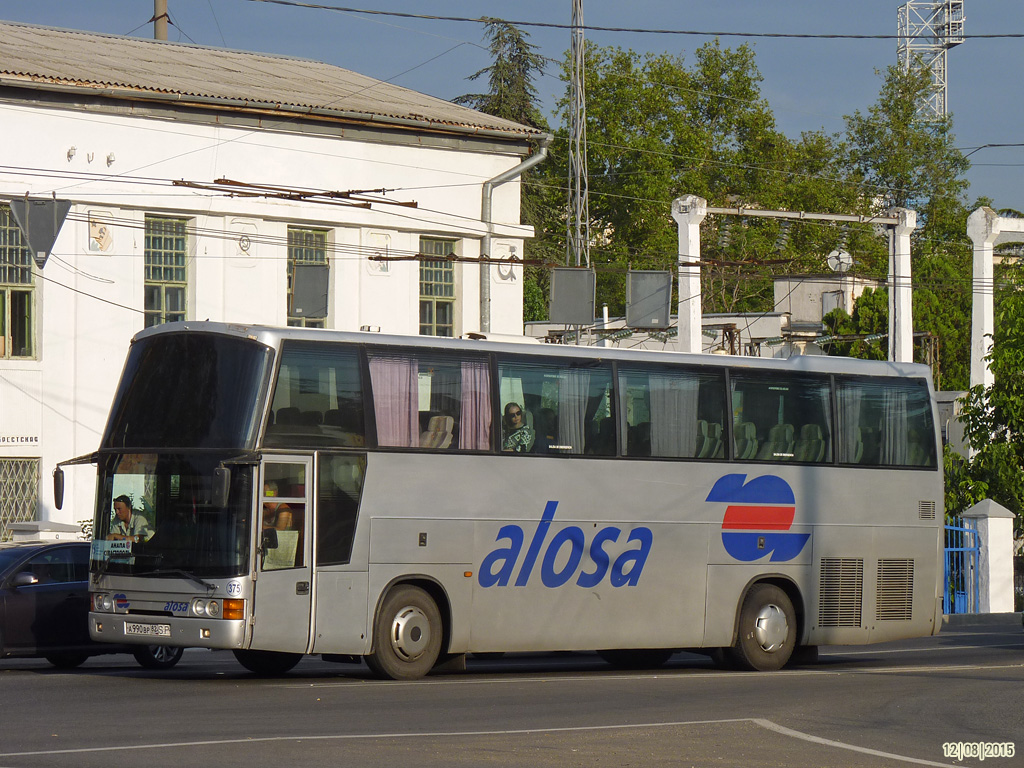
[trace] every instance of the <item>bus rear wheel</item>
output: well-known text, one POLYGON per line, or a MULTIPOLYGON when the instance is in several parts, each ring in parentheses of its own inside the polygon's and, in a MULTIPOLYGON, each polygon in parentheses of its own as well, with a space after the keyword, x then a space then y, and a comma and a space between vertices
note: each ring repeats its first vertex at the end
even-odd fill
POLYGON ((775 585, 762 583, 752 587, 745 597, 740 612, 737 642, 731 650, 731 656, 740 668, 758 671, 772 671, 781 669, 788 661, 795 647, 797 627, 794 608, 791 601, 784 591, 775 585))
POLYGON ((234 650, 233 654, 242 666, 254 673, 261 676, 273 676, 286 673, 296 666, 302 657, 303 654, 253 650, 234 650))
POLYGON ((433 667, 440 656, 442 640, 442 621, 439 609, 428 593, 421 588, 409 585, 399 585, 388 593, 375 619, 373 637, 373 650, 366 660, 371 670, 380 677, 398 680, 408 680, 424 677, 433 667))

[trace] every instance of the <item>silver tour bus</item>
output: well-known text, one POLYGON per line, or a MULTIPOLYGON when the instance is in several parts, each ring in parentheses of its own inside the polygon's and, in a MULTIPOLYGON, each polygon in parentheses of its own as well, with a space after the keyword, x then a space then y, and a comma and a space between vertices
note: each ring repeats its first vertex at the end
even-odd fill
MULTIPOLYGON (((330 660, 364 660, 382 678, 416 679, 445 661, 456 666, 466 653, 590 650, 621 667, 656 667, 680 649, 705 651, 723 665, 767 671, 814 656, 821 644, 864 644, 937 633, 941 623, 942 475, 931 374, 925 366, 810 356, 780 360, 509 343, 187 322, 146 329, 134 337, 99 450, 64 464, 95 462, 98 475, 91 563, 90 636, 99 641, 231 649, 244 666, 260 674, 284 673, 308 653, 330 660)), ((54 472, 57 499, 64 493, 61 467, 54 472)))

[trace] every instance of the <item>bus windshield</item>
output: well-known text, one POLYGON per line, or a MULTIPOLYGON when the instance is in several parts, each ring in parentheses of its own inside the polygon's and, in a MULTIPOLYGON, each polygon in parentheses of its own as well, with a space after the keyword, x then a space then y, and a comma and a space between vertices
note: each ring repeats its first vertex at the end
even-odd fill
POLYGON ((115 453, 104 455, 99 464, 97 507, 94 522, 92 556, 94 570, 137 575, 183 575, 197 579, 234 577, 248 572, 253 466, 238 464, 231 465, 231 482, 226 507, 214 505, 214 470, 232 456, 222 453, 183 454, 115 453))
POLYGON ((109 449, 142 448, 253 448, 259 424, 259 400, 269 373, 272 350, 254 341, 218 334, 165 333, 141 339, 132 344, 100 448, 109 449))

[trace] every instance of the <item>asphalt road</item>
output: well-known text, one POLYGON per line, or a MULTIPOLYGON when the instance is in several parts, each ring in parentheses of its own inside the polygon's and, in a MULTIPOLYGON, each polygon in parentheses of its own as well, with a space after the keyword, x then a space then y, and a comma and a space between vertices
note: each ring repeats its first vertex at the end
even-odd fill
POLYGON ((646 766, 760 766, 869 768, 922 765, 990 765, 999 768, 1024 765, 1024 632, 1020 624, 949 626, 937 637, 865 647, 825 647, 817 665, 771 673, 722 672, 700 655, 679 654, 657 672, 614 671, 593 655, 511 656, 495 661, 470 660, 466 673, 433 676, 411 683, 377 681, 363 666, 331 664, 308 658, 289 675, 266 680, 245 672, 229 653, 190 650, 174 670, 158 673, 140 669, 129 656, 96 657, 75 672, 59 672, 40 660, 0 660, 0 767, 224 766, 521 766, 535 768, 646 766), (944 743, 990 744, 987 759, 946 757, 944 743), (1013 743, 1014 757, 992 756, 1006 753, 1013 743))

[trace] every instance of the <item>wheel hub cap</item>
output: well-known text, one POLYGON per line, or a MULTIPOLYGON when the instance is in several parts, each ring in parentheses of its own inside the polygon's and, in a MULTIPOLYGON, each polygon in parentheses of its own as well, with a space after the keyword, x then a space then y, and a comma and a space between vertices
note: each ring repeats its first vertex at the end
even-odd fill
POLYGON ((423 653, 430 643, 430 629, 428 617, 419 609, 413 606, 408 606, 398 611, 393 621, 391 635, 391 644, 394 651, 400 656, 407 660, 413 660, 423 653))
POLYGON ((785 614, 779 607, 773 604, 763 606, 755 621, 754 634, 758 643, 765 652, 773 652, 779 650, 783 645, 788 635, 788 625, 785 614))

